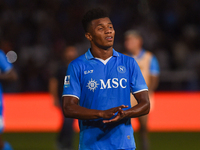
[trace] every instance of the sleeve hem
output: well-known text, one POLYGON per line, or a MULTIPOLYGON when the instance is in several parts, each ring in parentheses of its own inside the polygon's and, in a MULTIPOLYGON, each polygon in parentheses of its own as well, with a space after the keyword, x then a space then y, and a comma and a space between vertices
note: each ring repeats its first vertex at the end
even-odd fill
POLYGON ((68 94, 64 94, 63 96, 62 94, 62 97, 66 96, 70 96, 75 97, 78 99, 79 99, 79 97, 75 95, 68 94))
POLYGON ((132 93, 134 94, 144 91, 148 91, 148 89, 144 89, 140 90, 132 93))

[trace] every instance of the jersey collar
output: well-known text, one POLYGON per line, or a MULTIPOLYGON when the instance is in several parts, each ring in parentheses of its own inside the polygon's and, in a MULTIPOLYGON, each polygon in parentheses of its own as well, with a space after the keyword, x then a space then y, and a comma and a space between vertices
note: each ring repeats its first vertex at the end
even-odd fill
MULTIPOLYGON (((94 57, 91 52, 90 49, 90 47, 87 52, 85 54, 86 59, 88 59, 89 60, 94 58, 94 57)), ((113 56, 118 57, 119 56, 118 52, 113 49, 113 56)))

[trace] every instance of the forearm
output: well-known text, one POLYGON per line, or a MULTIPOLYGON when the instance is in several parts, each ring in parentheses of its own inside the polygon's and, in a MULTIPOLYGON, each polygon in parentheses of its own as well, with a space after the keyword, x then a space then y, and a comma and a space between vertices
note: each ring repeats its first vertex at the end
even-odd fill
POLYGON ((4 74, 0 74, 0 81, 7 81, 11 78, 10 77, 7 73, 2 73, 4 74))
POLYGON ((101 112, 103 111, 98 110, 90 109, 83 107, 80 106, 75 104, 69 105, 68 106, 64 104, 63 107, 63 112, 65 116, 65 117, 70 118, 74 118, 83 120, 87 120, 101 118, 101 112))
POLYGON ((142 116, 148 114, 150 110, 150 103, 140 103, 135 106, 129 109, 124 111, 124 114, 126 118, 134 118, 142 116))
POLYGON ((5 73, 0 73, 0 81, 13 81, 17 80, 17 74, 16 73, 13 69, 5 73))
POLYGON ((159 77, 157 76, 155 76, 151 75, 150 78, 150 83, 148 89, 149 89, 149 93, 151 93, 155 91, 158 86, 159 81, 159 77))
POLYGON ((140 116, 148 114, 150 110, 150 104, 149 100, 148 91, 144 91, 139 93, 138 93, 134 95, 136 100, 137 100, 138 104, 131 108, 123 112, 125 112, 125 117, 131 118, 140 117, 140 116))
POLYGON ((70 118, 74 118, 82 120, 87 120, 96 119, 100 118, 109 119, 115 115, 115 113, 121 111, 122 108, 127 108, 128 106, 123 105, 116 107, 111 108, 106 110, 101 110, 89 109, 78 105, 79 100, 78 99, 78 98, 71 96, 64 96, 63 99, 63 112, 65 116, 65 117, 70 118))
POLYGON ((55 100, 59 99, 58 92, 58 83, 57 79, 53 77, 54 78, 50 78, 49 83, 49 93, 54 97, 54 101, 55 100))

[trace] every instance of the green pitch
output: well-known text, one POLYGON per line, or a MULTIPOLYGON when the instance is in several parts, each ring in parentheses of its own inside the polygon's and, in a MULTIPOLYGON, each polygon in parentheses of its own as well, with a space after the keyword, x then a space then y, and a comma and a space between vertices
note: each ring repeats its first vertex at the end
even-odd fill
MULTIPOLYGON (((151 146, 151 150, 199 150, 200 148, 200 132, 154 132, 149 134, 150 142, 151 146)), ((14 149, 15 150, 55 150, 55 141, 57 134, 55 133, 4 133, 3 135, 3 139, 11 143, 14 149)), ((79 149, 78 148, 78 134, 76 134, 74 140, 74 144, 75 150, 79 149)), ((138 133, 135 133, 136 141, 136 142, 138 146, 137 150, 141 150, 139 148, 138 133)))

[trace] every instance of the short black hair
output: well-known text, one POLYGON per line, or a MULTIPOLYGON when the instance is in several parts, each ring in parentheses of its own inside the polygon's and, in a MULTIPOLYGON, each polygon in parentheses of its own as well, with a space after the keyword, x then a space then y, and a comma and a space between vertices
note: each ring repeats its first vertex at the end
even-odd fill
POLYGON ((100 8, 94 8, 96 9, 92 9, 88 11, 87 11, 83 17, 82 22, 83 27, 85 32, 89 32, 88 31, 89 24, 92 22, 90 21, 101 18, 109 17, 106 11, 100 8))

